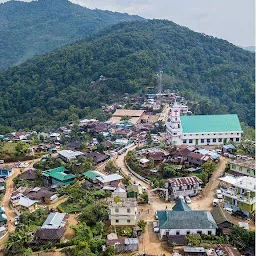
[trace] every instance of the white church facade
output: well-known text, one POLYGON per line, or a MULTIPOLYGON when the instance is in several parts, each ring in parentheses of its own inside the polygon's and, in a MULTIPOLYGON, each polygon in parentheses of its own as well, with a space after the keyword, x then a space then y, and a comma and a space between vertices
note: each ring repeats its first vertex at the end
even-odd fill
POLYGON ((242 130, 237 114, 210 115, 202 115, 180 116, 180 106, 175 102, 171 110, 168 118, 166 124, 166 132, 167 142, 172 145, 221 145, 231 142, 239 143, 241 139, 242 130))

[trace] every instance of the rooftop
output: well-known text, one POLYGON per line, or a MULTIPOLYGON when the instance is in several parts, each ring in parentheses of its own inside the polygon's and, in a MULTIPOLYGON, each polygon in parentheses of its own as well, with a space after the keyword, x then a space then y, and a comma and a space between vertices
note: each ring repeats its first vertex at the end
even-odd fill
POLYGON ((255 159, 251 160, 236 159, 236 160, 231 161, 230 164, 233 164, 243 167, 255 170, 255 159))
POLYGON ((196 183, 202 184, 202 181, 196 176, 191 176, 193 177, 188 177, 174 178, 168 179, 168 181, 173 187, 180 186, 184 186, 198 184, 196 183))
POLYGON ((107 175, 102 177, 97 177, 97 181, 98 180, 103 183, 111 182, 114 181, 123 179, 123 177, 117 174, 109 174, 111 175, 107 175))
POLYGON ((223 115, 204 115, 186 116, 182 116, 180 117, 181 121, 181 124, 183 133, 190 133, 217 132, 215 133, 222 132, 242 132, 242 129, 237 115, 235 114, 227 114, 223 115))
POLYGON ((43 224, 41 228, 44 229, 57 229, 57 228, 65 226, 65 224, 64 220, 67 214, 65 213, 54 212, 50 213, 43 224))
POLYGON ((102 177, 105 176, 101 173, 100 172, 91 170, 91 171, 84 172, 83 175, 92 180, 94 180, 98 177, 102 177))
POLYGON ((136 117, 140 117, 144 112, 144 110, 138 110, 122 109, 117 109, 113 115, 114 116, 119 116, 117 117, 122 116, 136 117))
POLYGON ((163 210, 161 211, 157 211, 159 225, 160 229, 216 229, 217 225, 210 212, 206 211, 177 211, 163 210))
POLYGON ((58 154, 68 159, 73 159, 84 154, 85 153, 83 153, 79 151, 65 150, 60 150, 62 151, 58 151, 58 154))
POLYGON ((174 211, 191 211, 191 209, 183 200, 179 198, 178 201, 172 209, 174 211))
POLYGON ((42 175, 46 177, 50 177, 49 176, 58 180, 63 181, 73 179, 76 177, 72 174, 68 173, 66 173, 67 169, 66 171, 65 167, 61 166, 62 167, 59 167, 42 172, 42 175))
POLYGON ((227 183, 235 187, 236 187, 247 190, 248 191, 256 192, 256 178, 248 176, 245 176, 235 177, 231 175, 227 175, 224 177, 219 178, 219 180, 227 183))

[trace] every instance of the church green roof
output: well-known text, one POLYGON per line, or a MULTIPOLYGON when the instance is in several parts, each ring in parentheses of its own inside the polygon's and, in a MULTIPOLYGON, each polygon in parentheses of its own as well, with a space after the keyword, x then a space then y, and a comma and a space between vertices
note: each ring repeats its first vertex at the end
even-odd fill
POLYGON ((217 132, 215 133, 222 132, 242 132, 240 122, 237 115, 235 114, 226 114, 222 115, 202 115, 186 116, 182 116, 180 117, 181 121, 182 132, 185 133, 196 133, 217 132))
POLYGON ((191 209, 182 199, 178 199, 178 201, 172 209, 174 211, 191 211, 191 209))

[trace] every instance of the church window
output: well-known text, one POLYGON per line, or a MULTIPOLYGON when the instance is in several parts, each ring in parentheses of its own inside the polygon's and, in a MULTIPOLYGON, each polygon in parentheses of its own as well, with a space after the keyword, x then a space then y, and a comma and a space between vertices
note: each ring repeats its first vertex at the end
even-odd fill
POLYGON ((210 139, 207 139, 207 143, 210 143, 210 139))
POLYGON ((201 139, 201 143, 204 143, 204 139, 201 139))
POLYGON ((189 139, 189 142, 190 144, 194 142, 193 141, 192 139, 189 139))
POLYGON ((218 142, 222 142, 222 138, 220 138, 219 137, 218 142))
POLYGON ((233 138, 230 138, 231 141, 233 141, 233 138))
POLYGON ((187 141, 188 140, 183 140, 184 145, 187 141))
POLYGON ((216 142, 216 139, 214 137, 213 142, 216 142))
POLYGON ((178 124, 178 128, 180 128, 180 124, 178 124))
POLYGON ((236 141, 239 142, 239 138, 236 138, 236 141))

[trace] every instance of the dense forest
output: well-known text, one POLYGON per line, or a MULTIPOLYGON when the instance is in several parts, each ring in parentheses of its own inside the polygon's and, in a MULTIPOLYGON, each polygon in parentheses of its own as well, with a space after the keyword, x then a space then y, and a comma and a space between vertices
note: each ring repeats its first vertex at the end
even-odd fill
POLYGON ((163 80, 165 89, 176 90, 188 99, 198 101, 198 105, 193 106, 193 112, 202 114, 237 113, 242 121, 252 126, 254 125, 254 54, 233 45, 226 41, 195 32, 165 20, 151 20, 117 24, 86 39, 61 48, 51 53, 28 61, 19 66, 11 68, 4 72, 0 73, 0 124, 18 129, 38 129, 48 126, 55 126, 67 121, 71 121, 81 118, 95 116, 101 119, 105 118, 99 110, 101 103, 107 103, 115 101, 125 93, 140 94, 147 92, 148 88, 157 86, 156 72, 162 69, 165 75, 163 80), (98 81, 101 74, 108 78, 104 81, 98 81))
POLYGON ((19 1, 10 1, 0 5, 0 69, 19 64, 28 59, 36 55, 40 55, 48 52, 56 48, 75 41, 99 30, 122 21, 142 20, 141 17, 107 11, 95 10, 91 10, 72 3, 67 0, 40 0, 28 3, 19 1))

